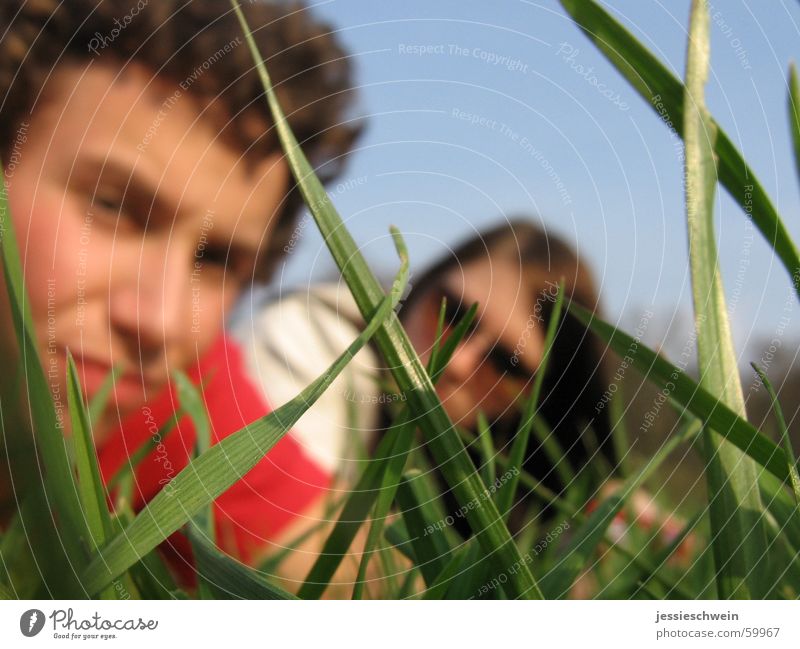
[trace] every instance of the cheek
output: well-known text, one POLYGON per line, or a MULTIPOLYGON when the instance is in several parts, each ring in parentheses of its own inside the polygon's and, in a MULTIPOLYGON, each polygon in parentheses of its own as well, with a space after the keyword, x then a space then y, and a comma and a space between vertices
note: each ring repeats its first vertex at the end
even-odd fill
POLYGON ((417 309, 413 313, 409 313, 402 323, 412 345, 419 355, 424 364, 427 362, 435 335, 435 331, 430 331, 423 323, 424 318, 420 314, 417 309))
POLYGON ((70 243, 74 239, 73 224, 67 219, 59 219, 60 201, 50 199, 46 191, 42 191, 34 203, 30 199, 34 192, 26 192, 23 184, 10 194, 9 201, 29 298, 33 317, 37 322, 47 314, 48 308, 53 309, 56 303, 71 303, 76 289, 76 282, 71 280, 75 275, 78 259, 70 243))

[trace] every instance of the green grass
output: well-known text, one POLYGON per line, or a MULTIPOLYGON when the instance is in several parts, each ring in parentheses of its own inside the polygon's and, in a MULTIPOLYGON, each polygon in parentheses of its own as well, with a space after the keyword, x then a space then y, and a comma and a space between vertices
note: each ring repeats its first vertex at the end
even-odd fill
MULTIPOLYGON (((743 185, 752 185, 752 217, 757 227, 800 289, 800 258, 783 222, 753 172, 705 107, 703 96, 708 66, 708 14, 704 1, 692 2, 685 83, 676 77, 595 1, 562 0, 562 4, 585 34, 686 142, 687 224, 698 347, 698 382, 649 348, 559 294, 547 331, 542 365, 524 398, 520 426, 507 449, 498 447, 484 418, 476 436, 453 426, 433 387, 477 314, 476 304, 445 338, 442 308, 436 342, 427 367, 421 363, 394 311, 408 280, 409 256, 398 230, 392 231, 401 266, 387 295, 360 252, 303 154, 272 90, 269 74, 237 4, 233 3, 267 94, 267 105, 291 169, 324 239, 367 324, 355 341, 323 374, 289 403, 212 446, 200 389, 177 372, 180 409, 159 433, 166 435, 182 413, 190 415, 199 434, 190 464, 137 514, 129 509, 133 470, 152 448, 145 444, 109 483, 122 491, 111 505, 99 472, 91 431, 110 389, 112 377, 92 402, 86 405, 72 359, 67 363, 68 415, 74 435, 67 440, 62 434, 36 346, 6 194, 0 196, 3 268, 31 409, 27 423, 38 451, 12 475, 23 498, 9 526, 0 535, 0 598, 81 597, 201 598, 312 599, 324 596, 361 531, 365 539, 350 592, 352 598, 560 598, 588 592, 588 596, 634 598, 751 597, 797 598, 800 594, 800 478, 778 399, 766 374, 759 370, 781 428, 777 443, 747 419, 727 318, 712 216, 718 183, 744 206, 743 185), (274 575, 289 552, 277 553, 256 568, 244 565, 216 547, 211 504, 264 456, 332 383, 362 346, 373 339, 391 370, 395 387, 407 397, 349 491, 330 510, 337 513, 314 565, 291 592, 278 585, 274 575), (553 494, 523 469, 531 441, 540 441, 557 462, 562 452, 540 420, 539 403, 554 337, 563 317, 574 317, 645 376, 655 389, 663 391, 680 421, 661 448, 648 458, 627 457, 621 482, 603 498, 580 476, 562 472, 565 491, 553 494), (700 503, 660 503, 689 511, 677 537, 667 542, 635 525, 632 500, 646 484, 663 480, 679 451, 702 457, 707 494, 700 503), (200 587, 191 593, 177 587, 157 547, 176 530, 186 531, 196 556, 200 587), (452 529, 426 448, 456 499, 472 532, 466 541, 452 529), (532 493, 523 531, 512 537, 507 524, 512 508, 532 493), (625 516, 625 534, 617 538, 619 516, 625 516), (477 468, 466 445, 482 458, 477 468), (497 489, 492 486, 503 475, 512 476, 497 489), (540 517, 545 504, 552 510, 549 520, 540 517), (371 581, 372 567, 382 575, 371 581)), ((796 155, 800 158, 797 76, 791 66, 788 102, 796 155)), ((2 395, 3 438, 10 435, 14 395, 2 395)), ((614 415, 616 450, 626 451, 623 415, 614 415)))

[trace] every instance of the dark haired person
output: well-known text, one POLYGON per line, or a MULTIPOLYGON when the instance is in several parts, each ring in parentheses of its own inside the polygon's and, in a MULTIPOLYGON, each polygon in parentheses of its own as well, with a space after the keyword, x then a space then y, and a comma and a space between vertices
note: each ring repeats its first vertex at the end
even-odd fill
MULTIPOLYGON (((481 232, 458 247, 417 279, 399 316, 423 361, 429 356, 434 340, 442 297, 447 298, 446 328, 453 328, 474 302, 479 304, 474 326, 458 347, 436 387, 444 406, 454 423, 477 434, 479 411, 488 418, 496 451, 507 454, 544 352, 544 338, 561 278, 565 285, 565 297, 593 311, 599 308, 599 298, 591 273, 566 242, 522 217, 481 232)), ((597 408, 608 385, 603 354, 596 340, 571 315, 565 315, 557 330, 540 401, 539 412, 564 455, 559 461, 569 464, 569 470, 598 485, 609 476, 616 464, 607 409, 597 408)), ((556 494, 567 486, 536 437, 532 435, 523 468, 556 494)), ((533 495, 518 499, 509 522, 513 533, 525 527, 533 495)), ((464 534, 470 533, 463 517, 455 517, 456 526, 464 534)), ((458 508, 448 493, 451 508, 458 508)), ((539 502, 549 515, 547 504, 539 502)))
MULTIPOLYGON (((133 506, 139 510, 188 463, 196 433, 186 417, 165 439, 154 437, 178 404, 170 373, 180 368, 202 387, 216 442, 273 408, 249 374, 241 345, 226 332, 226 318, 247 285, 268 281, 293 232, 302 202, 277 140, 253 62, 230 4, 222 0, 5 0, 0 5, 0 139, 8 199, 21 254, 39 350, 51 390, 65 404, 66 349, 72 352, 84 387, 91 398, 114 364, 123 369, 104 415, 93 430, 103 476, 107 480, 150 438, 158 445, 137 471, 133 506)), ((350 65, 338 41, 301 3, 249 2, 241 4, 270 69, 276 91, 295 133, 324 183, 336 177, 360 129, 346 115, 352 103, 350 65)), ((299 525, 306 524, 329 484, 331 473, 291 433, 214 505, 220 546, 251 564, 299 525)), ((7 367, 19 367, 19 356, 3 282, 0 352, 7 367)), ((0 379, 6 395, 17 376, 7 371, 0 379)), ((176 536, 177 562, 190 569, 176 536)), ((68 436, 70 417, 59 414, 68 436)))

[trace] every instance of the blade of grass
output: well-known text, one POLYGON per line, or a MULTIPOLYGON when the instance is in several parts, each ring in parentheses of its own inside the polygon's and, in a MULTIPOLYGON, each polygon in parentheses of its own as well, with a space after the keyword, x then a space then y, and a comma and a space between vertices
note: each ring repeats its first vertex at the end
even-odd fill
POLYGON ((434 506, 435 499, 426 487, 421 473, 417 468, 403 474, 397 493, 397 498, 414 550, 417 565, 427 585, 432 585, 437 575, 446 567, 451 549, 444 535, 435 533, 440 525, 447 524, 443 517, 443 513, 434 506), (433 520, 433 525, 428 523, 433 520))
MULTIPOLYGON (((179 590, 162 557, 156 549, 147 554, 138 562, 130 567, 124 578, 126 585, 132 582, 133 588, 133 596, 138 596, 144 599, 163 599, 170 600, 176 598, 175 592, 179 590)), ((133 511, 129 503, 124 503, 117 512, 112 522, 116 534, 120 534, 135 518, 133 511)))
POLYGON ((120 375, 122 371, 122 366, 118 364, 113 367, 91 399, 89 405, 89 420, 92 427, 96 425, 103 413, 107 404, 113 387, 116 380, 120 375))
MULTIPOLYGON (((513 507, 524 462, 528 453, 530 434, 532 429, 552 465, 565 485, 570 484, 573 475, 562 460, 565 456, 548 427, 535 417, 555 337, 561 323, 564 295, 563 278, 559 283, 555 301, 545 335, 542 358, 535 374, 532 389, 526 401, 521 422, 513 441, 506 464, 508 469, 505 475, 510 475, 507 482, 494 494, 500 513, 507 522, 513 507)), ((482 591, 482 586, 487 583, 500 583, 500 572, 493 573, 486 557, 482 557, 479 546, 474 546, 464 557, 464 569, 448 591, 448 595, 456 599, 470 599, 482 591)))
POLYGON ((630 445, 625 418, 625 411, 623 407, 624 399, 624 386, 618 385, 617 389, 610 399, 608 404, 611 427, 612 440, 615 457, 618 459, 620 475, 625 478, 630 475, 629 456, 630 445))
MULTIPOLYGON (((542 358, 534 378, 533 386, 529 397, 526 401, 524 412, 520 426, 516 433, 509 454, 508 467, 518 469, 512 476, 497 496, 498 502, 498 508, 507 520, 514 502, 520 476, 528 448, 531 429, 538 406, 544 379, 549 362, 553 344, 561 319, 564 297, 564 282, 560 280, 556 298, 545 335, 542 358)), ((564 475, 565 484, 569 484, 569 476, 564 475)), ((556 461, 555 466, 561 463, 556 461)))
POLYGON ((195 552, 198 574, 210 588, 217 599, 278 600, 293 600, 298 598, 281 588, 268 582, 259 572, 239 562, 218 550, 203 530, 192 521, 187 527, 189 537, 195 552))
MULTIPOLYGON (((211 445, 211 429, 208 415, 203 398, 198 389, 183 371, 178 370, 173 373, 173 377, 177 390, 179 403, 189 416, 194 426, 196 434, 193 457, 198 457, 210 449, 211 445)), ((216 544, 216 537, 213 508, 213 499, 191 519, 203 532, 212 544, 216 544)), ((194 535, 189 538, 194 549, 194 535)), ((200 584, 202 590, 205 585, 201 579, 200 584)))
POLYGON ((411 447, 407 439, 412 437, 415 427, 404 421, 392 450, 382 477, 376 501, 374 515, 368 534, 353 590, 352 599, 361 599, 367 575, 367 569, 370 558, 382 534, 383 525, 388 515, 391 504, 394 500, 411 447))
POLYGON ((405 441, 410 449, 413 439, 414 425, 409 426, 408 414, 406 410, 384 436, 375 452, 375 457, 370 461, 348 497, 347 501, 333 529, 329 535, 319 555, 298 592, 300 599, 317 599, 321 597, 346 554, 356 535, 368 516, 376 500, 381 479, 398 441, 405 441))
POLYGON ((540 585, 548 598, 562 598, 568 593, 572 585, 603 539, 609 526, 630 497, 679 445, 697 434, 699 426, 685 428, 681 433, 670 438, 639 471, 626 480, 615 493, 600 503, 584 523, 575 533, 567 545, 562 559, 540 581, 540 585))
MULTIPOLYGON (((700 419, 743 451, 765 468, 768 472, 761 472, 758 479, 759 491, 770 512, 782 522, 781 529, 788 535, 797 536, 800 548, 800 519, 794 498, 785 490, 784 485, 790 483, 787 458, 784 451, 727 406, 685 375, 683 371, 670 363, 645 346, 640 344, 632 356, 632 365, 666 396, 681 409, 689 412, 700 419)), ((570 303, 569 310, 618 354, 625 354, 634 341, 632 337, 601 320, 575 303, 570 303)))
MULTIPOLYGON (((451 582, 446 591, 446 597, 450 599, 474 599, 482 590, 483 581, 475 585, 475 579, 469 574, 464 578, 464 574, 470 572, 476 561, 477 554, 472 551, 480 548, 472 537, 453 555, 461 554, 461 563, 457 571, 455 566, 445 567, 450 571, 456 571, 458 577, 451 582)), ((520 482, 537 494, 545 501, 550 503, 560 512, 577 523, 586 526, 589 518, 581 509, 566 499, 546 488, 534 477, 523 471, 520 476, 520 482)), ((601 540, 608 544, 611 550, 627 560, 646 574, 653 574, 653 578, 683 599, 692 599, 690 591, 683 589, 657 573, 654 567, 637 555, 631 553, 619 545, 607 534, 601 540)), ((407 530, 400 524, 395 524, 387 528, 387 538, 394 546, 411 560, 415 562, 415 555, 409 546, 410 540, 407 530)), ((702 423, 698 420, 693 418, 687 421, 672 438, 679 438, 685 442, 691 442, 699 433, 702 423)), ((508 464, 508 459, 499 454, 497 463, 504 469, 508 464)), ((668 455, 664 454, 657 463, 665 461, 668 455)), ((657 464, 651 466, 650 471, 656 471, 657 464)), ((467 441, 474 441, 473 435, 467 441)))
MULTIPOLYGON (((374 457, 368 464, 353 490, 336 524, 299 592, 301 599, 315 599, 321 597, 341 562, 361 526, 368 515, 377 497, 381 478, 391 457, 397 440, 405 440, 403 448, 411 448, 417 424, 412 418, 408 409, 404 408, 397 420, 379 444, 374 457)), ((473 304, 446 340, 440 345, 436 344, 429 360, 433 382, 438 379, 457 346, 475 319, 478 305, 473 304)))
POLYGON ((489 484, 493 483, 496 477, 496 470, 494 458, 495 454, 495 450, 490 427, 487 419, 482 411, 479 411, 477 419, 479 448, 482 460, 482 464, 479 468, 479 472, 485 484, 489 484))
POLYGON ((464 544, 456 549, 451 555, 445 566, 438 574, 422 595, 422 599, 429 600, 437 600, 444 599, 454 580, 464 570, 463 566, 470 566, 469 556, 475 547, 480 547, 476 544, 464 544))
POLYGON ((67 394, 72 427, 78 476, 78 490, 90 533, 91 546, 89 551, 94 552, 110 538, 112 533, 111 518, 108 508, 106 495, 98 464, 90 428, 89 417, 84 401, 72 354, 67 349, 67 394))
MULTIPOLYGON (((731 334, 718 259, 714 229, 714 197, 717 180, 717 172, 713 149, 716 130, 705 107, 704 94, 710 63, 709 27, 710 20, 705 0, 693 0, 687 53, 684 122, 687 215, 690 265, 701 385, 744 418, 745 406, 731 334)), ((766 597, 770 587, 764 564, 768 556, 766 532, 761 518, 763 509, 758 488, 757 464, 709 426, 704 432, 713 552, 717 569, 717 585, 720 598, 766 597)))
MULTIPOLYGON (((677 536, 671 541, 669 545, 658 553, 653 562, 654 566, 653 570, 642 578, 641 584, 645 585, 655 578, 658 570, 662 568, 695 528, 706 513, 703 511, 698 511, 692 518, 681 530, 677 536)), ((634 592, 632 598, 638 593, 634 592)))
POLYGON ((316 380, 294 399, 271 413, 223 439, 186 467, 148 503, 122 535, 118 536, 94 558, 82 575, 82 582, 91 593, 97 592, 183 525, 203 507, 220 495, 255 466, 325 391, 353 357, 376 332, 385 318, 392 314, 407 279, 408 261, 404 245, 398 232, 393 230, 393 237, 401 258, 401 268, 391 294, 385 297, 363 331, 341 356, 316 380))
MULTIPOLYGON (((32 549, 33 544, 29 532, 24 525, 24 520, 31 518, 18 511, 13 517, 0 541, 0 562, 2 566, 2 581, 15 595, 14 599, 33 599, 42 584, 40 571, 32 549)), ((20 510, 31 510, 31 498, 27 497, 20 505, 20 510)))
MULTIPOLYGON (((179 407, 173 415, 158 429, 157 434, 150 437, 141 444, 129 457, 128 462, 123 463, 117 471, 111 477, 108 481, 107 486, 108 491, 110 492, 124 481, 158 445, 175 427, 177 423, 185 413, 183 409, 179 407)), ((124 494, 121 496, 130 502, 130 494, 124 494)))
POLYGON ((790 66, 789 83, 789 104, 790 126, 794 148, 795 161, 799 179, 800 177, 800 82, 798 82, 798 78, 796 66, 793 62, 790 66))
MULTIPOLYGON (((680 137, 684 137, 683 84, 658 59, 635 39, 632 34, 594 0, 559 0, 561 4, 591 41, 656 112, 662 121, 680 137)), ((718 131, 713 149, 719 160, 719 180, 753 222, 780 259, 789 274, 796 292, 800 297, 800 255, 787 229, 759 180, 725 132, 714 123, 718 131)))
POLYGON ((798 507, 800 507, 800 476, 798 476, 797 461, 792 446, 785 418, 776 393, 766 373, 755 363, 751 363, 751 365, 758 375, 766 389, 770 397, 784 449, 787 459, 788 469, 792 487, 798 507))
MULTIPOLYGON (((383 526, 397 491, 411 448, 405 441, 398 439, 391 452, 391 456, 382 477, 380 488, 374 510, 373 517, 365 544, 356 579, 353 589, 352 599, 361 599, 366 578, 368 565, 375 547, 382 536, 383 526)), ((436 367, 444 328, 444 321, 446 310, 446 298, 442 298, 434 341, 429 361, 428 372, 436 367)), ((411 426, 399 435, 413 435, 416 426, 411 426)))
MULTIPOLYGON (((450 420, 436 394, 429 376, 421 363, 395 313, 392 313, 376 335, 376 343, 389 366, 399 388, 406 394, 409 407, 418 418, 420 427, 445 478, 462 505, 477 500, 486 489, 450 420)), ((267 95, 267 101, 288 163, 319 229, 363 316, 373 313, 383 294, 380 283, 367 264, 315 174, 292 132, 274 93, 266 67, 237 1, 231 0, 267 95)), ((520 563, 519 552, 492 499, 485 499, 479 506, 469 511, 467 519, 487 554, 492 556, 498 570, 520 563)), ((528 567, 524 566, 507 584, 514 597, 540 598, 541 594, 528 567)))
MULTIPOLYGON (((633 365, 655 386, 682 409, 686 410, 703 421, 750 456, 780 480, 785 482, 788 478, 787 463, 785 452, 761 433, 751 424, 686 375, 683 371, 640 343, 637 352, 629 355, 633 365)), ((570 312, 588 327, 617 353, 625 353, 634 340, 631 336, 603 321, 589 311, 572 302, 568 307, 570 312)))
POLYGON ((62 577, 66 579, 65 588, 74 591, 77 585, 75 573, 86 563, 88 557, 82 542, 90 535, 85 526, 70 462, 69 445, 63 433, 63 423, 58 419, 53 398, 44 373, 38 348, 23 275, 15 231, 8 204, 5 179, 0 161, 0 230, 0 242, 4 278, 21 359, 21 367, 24 371, 24 384, 28 389, 29 407, 31 411, 34 436, 44 464, 42 479, 45 497, 52 521, 58 520, 57 544, 50 552, 64 555, 66 568, 62 577))
POLYGON ((316 534, 332 520, 335 512, 341 509, 345 500, 345 496, 339 496, 337 500, 327 498, 324 512, 320 519, 313 525, 305 529, 294 538, 286 543, 277 551, 271 554, 265 558, 258 564, 257 568, 261 573, 268 574, 273 574, 279 569, 284 560, 302 544, 316 534))
MULTIPOLYGON (((211 435, 208 415, 201 393, 184 372, 179 370, 172 373, 177 389, 179 402, 182 408, 186 410, 194 426, 196 434, 194 447, 192 451, 192 459, 196 459, 211 447, 211 435)), ((214 520, 214 504, 212 500, 192 517, 191 522, 199 528, 212 545, 216 545, 216 536, 214 520)), ((198 568, 198 579, 197 598, 205 600, 214 599, 215 590, 198 568)), ((197 540, 199 533, 187 535, 193 552, 196 558, 201 549, 197 540)))
MULTIPOLYGON (((74 443, 75 459, 78 476, 78 492, 89 532, 90 553, 96 552, 112 535, 111 515, 108 508, 106 491, 101 476, 92 435, 88 410, 83 400, 83 395, 72 355, 67 349, 67 395, 74 443)), ((101 594, 101 599, 117 599, 118 591, 108 586, 101 594)))

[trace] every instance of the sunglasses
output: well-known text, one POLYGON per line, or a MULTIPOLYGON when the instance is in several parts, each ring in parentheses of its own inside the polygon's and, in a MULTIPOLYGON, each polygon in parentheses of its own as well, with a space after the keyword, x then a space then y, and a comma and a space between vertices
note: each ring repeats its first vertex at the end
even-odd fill
MULTIPOLYGON (((498 341, 490 341, 483 355, 485 360, 497 374, 514 379, 526 381, 530 379, 532 372, 521 363, 517 354, 509 350, 498 341), (516 363, 511 359, 516 359, 516 363)), ((455 327, 467 314, 462 301, 448 290, 443 289, 434 293, 434 298, 438 297, 441 305, 441 298, 445 299, 445 306, 444 323, 445 327, 455 327)), ((480 330, 480 323, 478 319, 472 322, 460 344, 480 330)))

